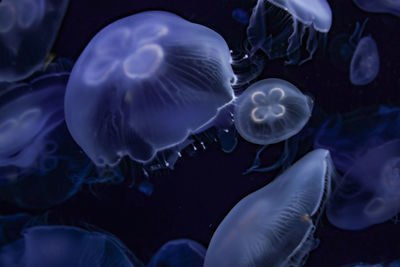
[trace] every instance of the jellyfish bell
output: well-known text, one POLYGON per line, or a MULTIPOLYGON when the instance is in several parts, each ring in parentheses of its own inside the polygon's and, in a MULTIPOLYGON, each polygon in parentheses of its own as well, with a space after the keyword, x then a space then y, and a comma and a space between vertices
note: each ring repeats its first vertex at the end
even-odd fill
POLYGON ((250 194, 237 203, 219 225, 212 238, 205 257, 205 267, 218 266, 301 266, 307 254, 316 246, 317 242, 313 235, 330 191, 331 176, 333 172, 333 168, 328 150, 318 149, 309 153, 299 160, 283 173, 266 186, 250 194))
POLYGON ((400 212, 400 197, 399 193, 400 181, 400 158, 399 154, 400 148, 400 140, 396 139, 379 146, 371 149, 357 160, 341 180, 333 194, 327 209, 327 216, 329 221, 338 228, 349 230, 356 230, 363 229, 374 224, 381 223, 390 219, 400 212))
POLYGON ((230 63, 230 54, 227 44, 219 34, 201 25, 189 22, 178 16, 167 12, 157 11, 144 12, 121 19, 104 28, 93 38, 81 54, 72 71, 68 84, 65 99, 65 113, 67 125, 73 137, 97 166, 114 166, 126 155, 136 162, 145 163, 152 161, 158 152, 175 148, 184 143, 190 135, 213 124, 221 109, 232 101, 234 96, 231 86, 234 76, 230 63))
POLYGON ((367 12, 388 13, 399 17, 400 15, 400 5, 399 1, 395 0, 353 0, 354 3, 361 9, 367 12))

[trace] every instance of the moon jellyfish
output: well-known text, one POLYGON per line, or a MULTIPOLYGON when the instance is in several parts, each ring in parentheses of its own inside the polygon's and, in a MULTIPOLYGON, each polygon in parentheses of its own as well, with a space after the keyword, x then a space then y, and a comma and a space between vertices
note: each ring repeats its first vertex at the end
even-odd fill
POLYGON ((386 221, 398 214, 400 210, 400 139, 396 139, 370 150, 358 159, 344 176, 338 184, 327 207, 327 215, 330 222, 338 228, 349 230, 357 230, 386 221))
POLYGON ((23 266, 30 267, 48 266, 57 267, 110 267, 114 266, 123 267, 141 267, 144 265, 115 237, 104 233, 86 231, 79 228, 67 226, 36 226, 26 229, 22 233, 23 237, 11 243, 0 248, 0 266, 17 267, 23 266))
POLYGON ((331 176, 334 168, 330 160, 329 151, 318 149, 307 154, 269 184, 255 192, 247 196, 234 206, 218 227, 212 238, 205 257, 205 267, 224 266, 234 267, 249 266, 302 266, 308 253, 319 243, 313 236, 327 199, 330 193, 331 176))
POLYGON ((189 22, 174 14, 160 11, 153 11, 136 14, 119 20, 104 28, 92 39, 78 59, 72 71, 68 84, 65 99, 65 112, 67 125, 73 137, 97 166, 116 166, 122 157, 127 156, 138 163, 147 163, 153 160, 158 152, 172 149, 179 153, 178 148, 190 135, 198 133, 216 124, 219 119, 219 111, 233 100, 234 95, 231 86, 234 76, 230 63, 230 54, 227 44, 221 36, 207 27, 189 22))
POLYGON ((271 78, 259 81, 250 86, 247 90, 237 98, 235 105, 234 121, 236 128, 241 136, 248 141, 252 143, 265 145, 276 143, 289 138, 299 132, 310 118, 313 105, 311 98, 305 95, 292 84, 284 80, 271 78))
POLYGON ((7 81, 9 82, 24 79, 40 68, 52 46, 68 5, 68 0, 2 0, 0 4, 0 81, 7 81))
POLYGON ((371 36, 366 36, 361 39, 358 44, 351 60, 350 71, 350 80, 352 84, 357 85, 365 85, 373 81, 376 77, 379 71, 380 66, 380 62, 379 57, 377 46, 375 41, 371 36))
POLYGON ((332 23, 332 12, 330 7, 326 0, 258 0, 250 18, 249 26, 247 30, 248 40, 251 47, 249 52, 253 54, 260 49, 271 59, 287 57, 286 64, 301 64, 311 59, 321 41, 329 31, 332 23), (301 49, 304 38, 307 38, 305 49, 308 53, 307 58, 301 59, 301 49))
POLYGON ((400 2, 396 0, 353 0, 354 3, 361 9, 367 12, 388 13, 392 14, 396 16, 400 16, 400 2))
POLYGON ((202 245, 195 241, 188 239, 176 239, 168 242, 162 246, 152 258, 150 262, 146 267, 203 267, 204 259, 206 253, 206 249, 202 245))

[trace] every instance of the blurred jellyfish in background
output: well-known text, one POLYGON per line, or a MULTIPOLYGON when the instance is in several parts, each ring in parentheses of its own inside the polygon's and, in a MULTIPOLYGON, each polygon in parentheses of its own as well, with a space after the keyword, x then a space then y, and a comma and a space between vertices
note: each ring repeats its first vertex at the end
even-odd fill
POLYGON ((395 260, 395 261, 388 263, 378 263, 374 264, 360 263, 352 264, 344 266, 342 267, 400 267, 400 260, 395 260))
POLYGON ((247 25, 249 22, 249 16, 247 12, 240 8, 237 8, 232 11, 232 18, 236 21, 243 25, 247 25))
POLYGON ((36 226, 25 229, 22 233, 22 238, 0 248, 0 266, 17 267, 25 266, 30 267, 49 266, 56 267, 69 267, 73 266, 78 267, 142 267, 143 265, 117 238, 109 234, 84 230, 76 227, 66 226, 36 226))
POLYGON ((354 3, 361 9, 367 12, 388 13, 392 14, 396 16, 400 16, 400 2, 396 0, 353 0, 354 3))
POLYGON ((195 241, 188 239, 176 239, 168 242, 161 247, 152 258, 150 262, 146 267, 203 267, 204 259, 206 253, 206 249, 202 245, 195 241))
POLYGON ((68 198, 78 190, 83 179, 79 174, 85 163, 84 158, 70 136, 65 125, 63 105, 65 89, 69 75, 68 69, 70 63, 60 60, 59 62, 51 64, 44 73, 38 73, 30 82, 13 84, 2 84, 3 88, 0 92, 0 199, 6 200, 27 208, 45 208, 61 202, 68 198))
POLYGON ((223 112, 223 118, 218 114, 233 100, 234 96, 231 84, 235 79, 230 63, 230 54, 228 46, 221 36, 207 27, 189 22, 174 14, 160 11, 153 11, 136 14, 119 20, 104 28, 92 39, 80 56, 73 69, 67 87, 65 102, 66 123, 73 137, 95 164, 99 166, 116 166, 123 156, 127 156, 137 162, 145 164, 155 160, 157 153, 174 154, 173 159, 165 158, 165 166, 172 167, 181 149, 189 144, 188 137, 193 134, 199 133, 213 126, 233 120, 223 112))
POLYGON ((281 58, 287 58, 286 64, 301 64, 311 59, 319 45, 320 41, 324 39, 327 32, 329 32, 332 22, 332 12, 327 0, 258 0, 251 15, 247 32, 250 49, 250 54, 255 54, 258 50, 262 50, 270 59, 281 58), (305 49, 308 53, 307 57, 303 58, 301 51, 302 45, 305 38, 305 49))
POLYGON ((17 214, 5 216, 0 216, 0 247, 7 244, 12 242, 19 238, 20 236, 21 229, 23 229, 26 224, 30 221, 32 217, 27 213, 19 213, 17 214))
POLYGON ((20 80, 26 78, 39 69, 42 65, 53 44, 67 8, 68 0, 2 0, 0 4, 0 81, 6 81, 10 82, 20 80))
POLYGON ((292 166, 266 186, 247 196, 234 206, 218 227, 211 240, 205 258, 205 267, 223 266, 302 266, 305 262, 308 253, 318 245, 318 241, 313 236, 327 199, 330 193, 331 176, 334 170, 327 150, 318 149, 309 153, 299 160, 292 166))
POLYGON ((339 182, 327 207, 327 216, 329 221, 338 228, 349 230, 356 230, 363 229, 374 224, 381 223, 390 219, 400 212, 400 139, 396 139, 375 148, 370 149, 363 156, 359 157, 339 182))

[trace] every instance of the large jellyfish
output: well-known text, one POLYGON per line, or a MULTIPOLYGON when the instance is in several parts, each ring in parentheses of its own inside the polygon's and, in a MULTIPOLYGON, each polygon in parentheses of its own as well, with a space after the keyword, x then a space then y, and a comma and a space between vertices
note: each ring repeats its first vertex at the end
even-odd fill
POLYGON ((207 27, 189 22, 174 14, 160 11, 151 11, 137 14, 119 20, 104 28, 90 41, 73 68, 67 87, 65 102, 66 122, 73 137, 97 166, 115 166, 123 156, 128 156, 136 162, 147 163, 154 159, 157 152, 175 148, 184 142, 190 134, 194 134, 214 125, 218 118, 219 111, 231 102, 234 96, 231 84, 235 79, 230 63, 230 54, 227 44, 221 36, 207 27))
POLYGON ((231 210, 218 227, 212 238, 205 257, 205 267, 224 266, 234 267, 251 266, 257 267, 286 266, 301 266, 310 250, 314 249, 317 243, 313 236, 318 221, 330 192, 331 177, 333 170, 328 150, 317 149, 307 154, 269 184, 244 198, 231 210))
POLYGON ((368 12, 389 13, 400 17, 400 2, 396 0, 353 0, 354 3, 361 9, 367 12, 368 12))
POLYGON ((261 50, 271 59, 278 58, 287 58, 286 64, 301 64, 308 60, 310 60, 318 47, 321 39, 325 38, 325 34, 329 32, 332 22, 332 12, 330 7, 326 0, 258 0, 250 18, 249 26, 247 30, 248 40, 250 46, 250 54, 254 54, 256 51, 261 50), (302 60, 301 51, 301 47, 305 36, 307 37, 305 50, 306 49, 309 55, 302 60))
POLYGON ((195 241, 188 239, 176 239, 168 242, 162 246, 152 258, 150 262, 146 267, 203 267, 204 259, 206 253, 206 249, 202 245, 195 241))
POLYGON ((68 5, 68 0, 2 0, 0 4, 0 81, 14 81, 26 78, 41 67, 52 46, 68 5))
POLYGON ((11 243, 0 248, 0 266, 15 267, 19 267, 23 266, 30 267, 40 267, 44 266, 61 267, 142 267, 143 265, 117 238, 110 235, 98 232, 90 232, 79 228, 67 226, 35 226, 26 229, 22 233, 23 237, 11 243))
POLYGON ((252 143, 265 145, 276 143, 291 137, 299 132, 310 118, 313 105, 312 99, 304 94, 292 84, 284 80, 271 78, 259 81, 250 86, 245 92, 238 97, 235 103, 234 123, 239 133, 243 138, 252 143))
POLYGON ((386 143, 370 150, 364 155, 357 159, 353 165, 340 181, 327 207, 327 215, 330 222, 338 228, 350 230, 357 230, 365 228, 371 225, 383 222, 389 220, 400 212, 400 138, 386 143))

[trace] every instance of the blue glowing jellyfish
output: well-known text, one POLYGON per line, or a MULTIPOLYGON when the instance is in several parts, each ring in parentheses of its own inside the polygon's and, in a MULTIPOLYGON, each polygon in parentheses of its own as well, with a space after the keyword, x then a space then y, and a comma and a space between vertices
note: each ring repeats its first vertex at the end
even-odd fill
POLYGON ((249 16, 247 12, 242 9, 238 8, 237 8, 232 11, 232 18, 238 22, 243 25, 247 25, 249 22, 249 16))
POLYGON ((14 81, 26 78, 40 68, 51 48, 67 8, 68 0, 2 0, 0 4, 0 81, 14 81))
POLYGON ((0 248, 0 266, 15 267, 25 266, 30 267, 48 266, 57 267, 116 267, 142 267, 143 265, 117 238, 108 234, 87 231, 79 228, 67 226, 34 226, 23 231, 23 237, 14 242, 0 248))
POLYGON ((176 239, 168 242, 162 246, 152 258, 150 262, 146 267, 203 267, 206 250, 202 245, 195 241, 188 239, 176 239))
POLYGON ((241 136, 248 141, 252 143, 265 145, 279 142, 288 138, 298 133, 304 126, 310 117, 313 105, 311 98, 305 95, 292 84, 284 80, 271 78, 259 81, 250 86, 246 91, 237 98, 235 105, 234 121, 236 128, 241 136))
POLYGON ((371 225, 383 222, 390 219, 400 212, 400 139, 396 139, 370 150, 358 159, 340 181, 331 199, 327 208, 327 215, 330 222, 338 228, 350 230, 357 230, 365 228, 371 225))
POLYGON ((327 150, 318 149, 307 154, 269 184, 244 198, 231 210, 218 227, 211 240, 206 254, 204 267, 225 266, 301 266, 310 250, 314 249, 318 243, 313 237, 316 226, 330 192, 331 176, 334 168, 327 150))
POLYGON ((92 39, 79 58, 72 71, 67 88, 65 102, 66 122, 73 137, 97 166, 115 166, 123 156, 128 156, 136 162, 146 163, 152 160, 157 152, 175 148, 184 142, 189 135, 197 133, 212 126, 221 109, 233 100, 234 95, 231 86, 234 76, 230 63, 230 54, 227 44, 220 35, 206 27, 186 21, 178 16, 167 12, 153 11, 138 14, 118 20, 102 30, 92 39))
POLYGON ((287 64, 301 64, 311 59, 317 48, 321 39, 325 39, 325 34, 329 32, 332 22, 332 12, 329 5, 326 0, 258 0, 256 5, 253 10, 247 31, 248 41, 251 47, 249 52, 252 54, 261 49, 270 59, 279 58, 287 58, 287 64), (305 59, 301 59, 301 48, 304 36, 307 36, 306 44, 305 48, 309 54, 305 59))
POLYGON ((395 15, 400 17, 400 2, 396 0, 353 0, 354 3, 361 9, 367 12, 388 13, 395 15))

